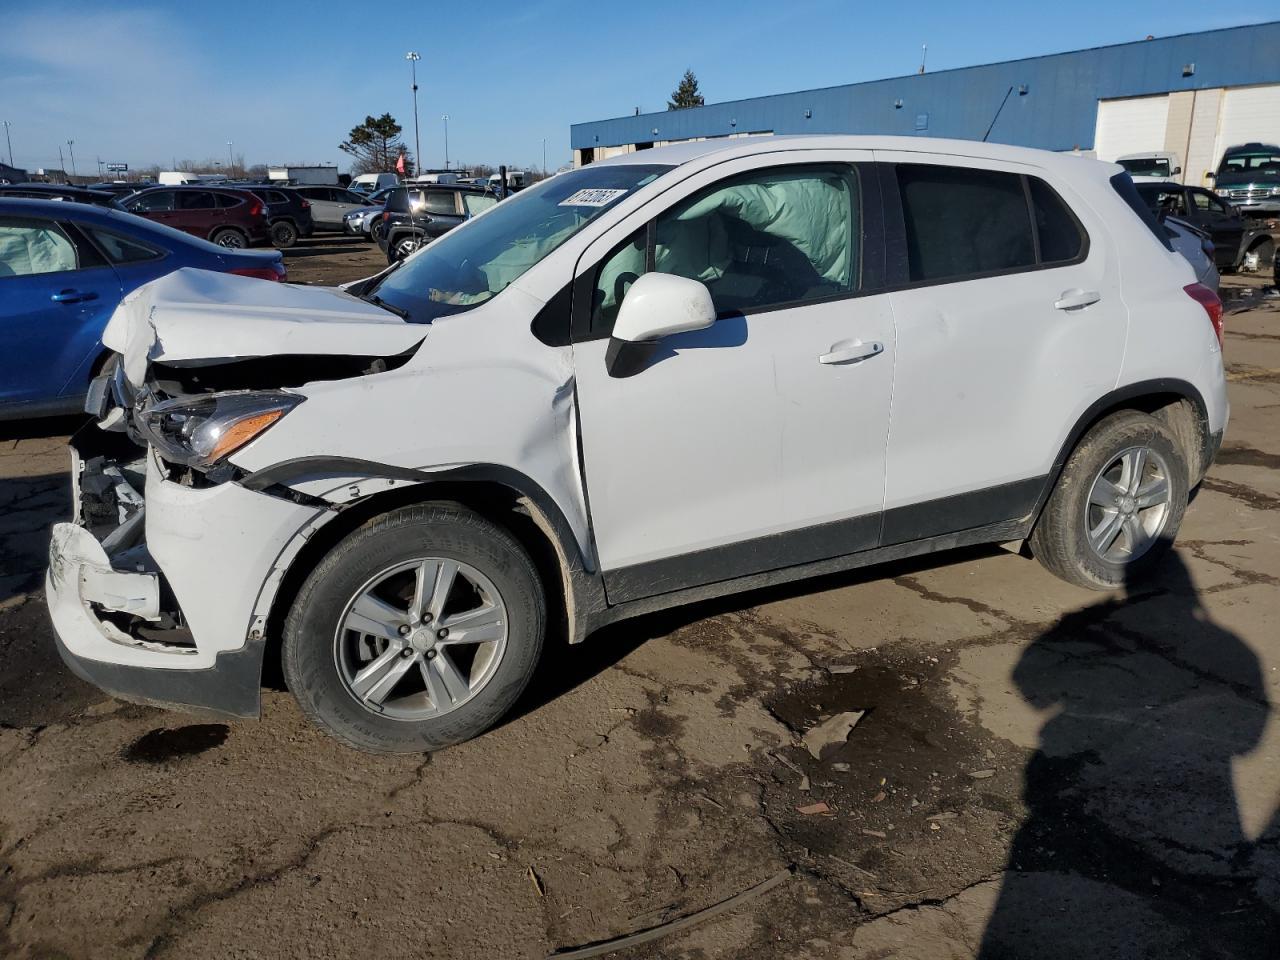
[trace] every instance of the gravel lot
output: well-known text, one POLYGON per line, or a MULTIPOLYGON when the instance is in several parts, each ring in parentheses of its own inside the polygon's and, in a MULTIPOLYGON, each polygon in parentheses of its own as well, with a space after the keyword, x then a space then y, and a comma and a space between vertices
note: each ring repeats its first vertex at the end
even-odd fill
MULTIPOLYGON (((661 923, 715 904, 788 868, 792 875, 769 892, 696 927, 617 956, 684 958, 1194 957, 1275 958, 1280 937, 1280 722, 1272 709, 1280 688, 1280 299, 1264 299, 1259 281, 1227 278, 1241 297, 1226 322, 1233 414, 1225 449, 1190 509, 1176 553, 1158 579, 1126 595, 1097 595, 1059 583, 1032 562, 999 549, 970 550, 642 619, 601 632, 582 648, 555 651, 515 715, 488 736, 427 758, 374 758, 342 749, 311 728, 282 689, 267 690, 261 723, 226 724, 115 702, 71 677, 55 654, 40 589, 48 525, 69 515, 64 441, 75 421, 0 425, 0 957, 532 958, 661 923), (824 717, 865 710, 846 742, 813 757, 799 739, 824 717)), ((374 273, 384 262, 375 247, 320 238, 287 253, 291 280, 335 283, 374 273)))

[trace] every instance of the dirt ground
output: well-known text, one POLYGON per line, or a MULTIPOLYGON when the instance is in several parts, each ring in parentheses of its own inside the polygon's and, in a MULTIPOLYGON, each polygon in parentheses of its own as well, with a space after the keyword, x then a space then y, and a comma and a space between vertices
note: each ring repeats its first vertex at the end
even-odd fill
MULTIPOLYGON (((74 421, 6 426, 0 434, 0 957, 531 958, 652 926, 716 904, 785 870, 781 885, 709 921, 616 956, 638 958, 882 958, 1277 957, 1280 945, 1280 587, 1280 300, 1264 297, 1260 281, 1229 278, 1234 298, 1226 334, 1233 414, 1225 448, 1190 509, 1176 551, 1157 579, 1119 595, 1094 594, 1061 584, 1032 561, 996 548, 964 551, 647 618, 601 632, 580 648, 554 652, 514 716, 486 737, 429 757, 385 759, 349 752, 310 728, 284 690, 266 690, 262 722, 226 724, 114 702, 71 676, 55 655, 40 589, 48 525, 69 515, 64 440, 74 421), (800 739, 822 719, 863 710, 846 741, 812 756, 800 739)), ((290 277, 311 282, 351 280, 382 265, 376 250, 352 241, 319 241, 289 251, 290 277)))

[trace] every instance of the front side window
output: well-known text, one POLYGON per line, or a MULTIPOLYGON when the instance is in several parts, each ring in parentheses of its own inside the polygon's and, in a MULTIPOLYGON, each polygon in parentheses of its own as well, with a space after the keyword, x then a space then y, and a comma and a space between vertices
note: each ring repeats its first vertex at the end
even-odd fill
POLYGON ((407 314, 409 322, 424 322, 469 310, 491 299, 603 213, 671 168, 662 165, 634 164, 594 165, 551 178, 501 203, 487 215, 465 223, 413 254, 363 295, 376 298, 407 314))
POLYGON ((174 193, 170 191, 159 191, 151 193, 145 193, 139 196, 129 204, 129 210, 133 212, 165 212, 174 210, 174 193))
POLYGON ((0 278, 27 276, 76 270, 78 265, 75 245, 57 224, 49 221, 14 218, 0 218, 0 278))
POLYGON ((474 216, 493 206, 498 202, 497 197, 491 194, 483 194, 466 192, 461 194, 464 209, 467 216, 474 216))

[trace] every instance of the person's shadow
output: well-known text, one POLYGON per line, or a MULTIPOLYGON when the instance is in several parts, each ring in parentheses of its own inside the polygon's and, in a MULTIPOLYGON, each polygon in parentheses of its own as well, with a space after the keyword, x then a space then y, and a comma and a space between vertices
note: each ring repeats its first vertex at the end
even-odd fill
POLYGON ((1274 825, 1255 843, 1245 834, 1233 782, 1231 761, 1257 745, 1269 712, 1259 660, 1239 637, 1215 624, 1202 606, 1183 561, 1171 551, 1155 580, 1064 618, 1027 648, 1013 672, 1018 691, 1034 708, 1053 711, 1025 773, 1026 818, 1013 841, 999 897, 978 953, 981 960, 1073 958, 1280 957, 1280 850, 1275 849, 1280 826, 1274 825))

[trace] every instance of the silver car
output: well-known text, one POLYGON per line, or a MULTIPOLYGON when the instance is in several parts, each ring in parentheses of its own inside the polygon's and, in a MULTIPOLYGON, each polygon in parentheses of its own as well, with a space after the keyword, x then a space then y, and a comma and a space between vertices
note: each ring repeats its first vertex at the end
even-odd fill
POLYGON ((340 231, 344 229, 343 219, 345 214, 369 204, 369 198, 340 187, 328 186, 301 185, 291 188, 297 193, 310 202, 314 225, 317 230, 333 230, 340 231))

